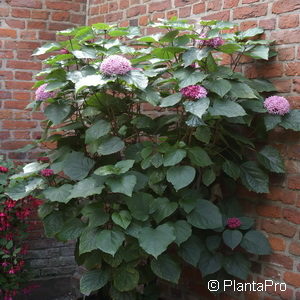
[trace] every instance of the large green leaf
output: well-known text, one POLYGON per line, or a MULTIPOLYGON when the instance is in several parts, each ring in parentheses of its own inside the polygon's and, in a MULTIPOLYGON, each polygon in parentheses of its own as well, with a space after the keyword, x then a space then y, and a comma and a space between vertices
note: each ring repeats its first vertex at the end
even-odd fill
POLYGON ((97 235, 96 240, 97 247, 102 251, 112 255, 113 257, 124 241, 125 237, 123 233, 118 231, 112 230, 103 230, 97 235))
POLYGON ((223 256, 221 253, 215 253, 213 254, 208 251, 203 251, 200 256, 199 262, 198 266, 202 274, 202 276, 206 276, 210 274, 212 274, 218 271, 222 268, 223 256))
POLYGON ((114 223, 120 226, 125 229, 130 225, 132 218, 130 212, 126 210, 122 210, 118 212, 114 212, 112 215, 112 219, 114 223))
POLYGON ((165 59, 172 59, 174 58, 176 53, 179 53, 184 51, 184 48, 174 47, 164 47, 162 48, 156 48, 152 51, 152 55, 158 58, 165 59))
POLYGON ((135 269, 133 267, 127 266, 123 266, 119 268, 113 273, 113 279, 114 287, 118 290, 122 292, 124 292, 132 290, 136 287, 137 287, 139 280, 139 272, 135 269))
POLYGON ((87 129, 85 135, 85 143, 90 143, 107 134, 110 132, 111 127, 110 123, 104 120, 99 120, 87 129))
POLYGON ((227 256, 224 259, 223 267, 227 273, 235 277, 239 278, 243 280, 247 280, 250 270, 251 263, 247 258, 246 259, 242 253, 234 253, 233 255, 227 256))
POLYGON ((113 136, 114 137, 109 136, 108 137, 104 137, 100 140, 100 144, 98 148, 97 152, 102 155, 109 155, 120 151, 124 148, 125 144, 124 143, 119 137, 113 136))
POLYGON ((241 98, 257 98, 252 89, 248 85, 244 83, 231 81, 231 83, 232 87, 230 92, 234 97, 241 98))
POLYGON ((167 247, 176 239, 174 232, 174 228, 168 224, 164 224, 159 226, 154 229, 147 227, 141 228, 139 234, 138 238, 140 246, 149 254, 155 257, 156 258, 165 251, 166 251, 167 247))
POLYGON ((212 165, 212 162, 210 158, 205 150, 199 147, 188 148, 188 156, 192 163, 193 164, 200 167, 206 167, 212 165))
POLYGON ((201 83, 208 75, 204 73, 199 71, 194 71, 196 72, 190 72, 189 74, 185 74, 188 75, 184 77, 179 83, 179 87, 180 89, 190 85, 194 85, 198 83, 201 83))
POLYGON ((128 196, 131 196, 137 181, 136 177, 137 176, 124 174, 124 175, 117 176, 112 178, 108 178, 106 181, 106 183, 110 188, 113 193, 120 193, 124 194, 128 196))
POLYGON ((71 106, 66 104, 55 103, 51 103, 53 104, 48 105, 45 110, 44 112, 46 116, 54 125, 59 124, 63 121, 70 115, 71 111, 71 106))
POLYGON ((199 128, 198 126, 194 134, 194 135, 196 138, 198 140, 207 144, 208 144, 211 138, 211 131, 209 127, 205 126, 200 126, 199 128))
POLYGON ((239 245, 241 241, 243 236, 241 232, 238 230, 232 230, 228 229, 224 231, 222 235, 224 243, 233 250, 234 249, 239 245))
POLYGON ((195 48, 191 48, 185 52, 182 56, 182 58, 184 62, 184 67, 186 67, 190 65, 196 61, 196 60, 200 60, 199 61, 208 56, 209 52, 209 49, 207 48, 199 49, 195 48))
POLYGON ((79 241, 79 253, 80 255, 85 253, 90 252, 96 249, 97 249, 96 237, 99 232, 100 232, 98 228, 90 228, 92 229, 85 230, 81 235, 79 241))
POLYGON ((285 128, 286 129, 290 129, 296 131, 300 131, 300 109, 294 109, 284 116, 283 115, 282 121, 279 125, 285 128))
POLYGON ((163 164, 165 167, 172 166, 176 165, 184 159, 186 155, 186 150, 180 149, 173 149, 175 150, 166 153, 163 158, 164 161, 163 164))
POLYGON ((184 242, 189 239, 192 233, 191 225, 187 222, 184 220, 179 220, 175 222, 169 222, 168 224, 172 225, 174 227, 176 239, 175 242, 178 246, 184 242))
POLYGON ((131 197, 126 198, 126 203, 133 217, 138 220, 142 221, 146 221, 149 217, 149 215, 152 211, 152 206, 154 203, 154 198, 151 194, 139 192, 140 193, 136 193, 131 197))
POLYGON ((148 84, 148 79, 143 72, 142 72, 138 70, 132 70, 127 74, 122 76, 122 79, 126 81, 128 84, 133 85, 142 90, 146 89, 146 88, 148 84))
POLYGON ((109 273, 101 269, 99 270, 95 270, 89 271, 82 276, 80 280, 80 290, 83 294, 88 296, 91 292, 99 290, 107 284, 109 279, 109 273))
POLYGON ((167 281, 177 284, 179 280, 181 271, 180 266, 178 263, 173 260, 170 256, 166 254, 161 254, 157 259, 153 259, 151 262, 151 268, 154 274, 160 278, 167 281))
POLYGON ((246 112, 241 105, 233 101, 227 100, 220 100, 216 99, 213 104, 209 111, 211 115, 215 116, 219 116, 234 117, 243 116, 247 114, 246 112))
POLYGON ((55 211, 47 216, 43 219, 43 223, 46 236, 48 237, 52 237, 61 230, 64 224, 62 212, 58 211, 55 211))
POLYGON ((243 185, 251 191, 253 191, 257 193, 268 193, 269 191, 269 179, 267 174, 260 168, 256 162, 252 161, 244 162, 241 166, 241 173, 240 175, 243 185))
POLYGON ((77 198, 85 198, 89 196, 97 194, 101 194, 102 191, 104 187, 103 182, 100 181, 102 180, 98 180, 95 178, 89 177, 79 182, 72 187, 71 194, 68 199, 77 198))
POLYGON ((269 46, 263 45, 258 45, 254 47, 251 50, 244 52, 244 55, 246 55, 256 59, 261 59, 268 60, 269 56, 269 46))
POLYGON ((256 28, 251 28, 247 30, 243 31, 242 31, 238 34, 238 38, 241 39, 243 39, 256 36, 256 35, 261 34, 264 32, 264 29, 259 27, 254 27, 256 28))
POLYGON ((93 160, 85 156, 84 153, 80 152, 73 152, 69 153, 64 161, 63 166, 63 172, 73 180, 80 180, 85 178, 93 167, 95 163, 93 160))
POLYGON ((205 200, 198 200, 196 206, 193 210, 187 217, 187 221, 192 225, 200 229, 215 229, 219 228, 223 226, 222 217, 221 212, 220 214, 219 208, 209 201, 205 200))
POLYGON ((219 80, 209 81, 205 82, 204 86, 211 91, 217 94, 221 97, 223 97, 230 91, 231 87, 231 85, 229 81, 224 79, 217 79, 219 80))
POLYGON ((205 248, 204 244, 197 236, 193 235, 187 240, 187 241, 180 245, 179 254, 187 263, 195 267, 197 266, 202 252, 205 248))
POLYGON ((103 203, 95 202, 96 203, 91 203, 85 206, 84 207, 81 212, 83 216, 89 219, 89 227, 97 227, 105 224, 109 219, 109 215, 105 212, 103 207, 103 203))
POLYGON ((176 166, 168 169, 167 174, 167 181, 171 183, 174 187, 177 190, 181 189, 187 186, 194 180, 196 173, 195 169, 193 167, 189 166, 176 166))
POLYGON ((62 47, 59 43, 55 42, 50 42, 52 43, 48 43, 43 45, 34 51, 32 55, 37 56, 37 55, 41 55, 55 50, 61 49, 62 47))
POLYGON ((94 174, 102 176, 105 176, 113 174, 118 175, 125 173, 131 169, 132 168, 135 161, 133 160, 124 160, 120 161, 114 165, 111 165, 103 166, 95 170, 94 174))
POLYGON ((182 96, 180 93, 177 93, 173 94, 164 98, 162 98, 160 105, 160 107, 168 107, 172 106, 176 104, 181 100, 182 96))
POLYGON ((189 112, 198 117, 201 119, 202 117, 206 112, 209 106, 210 101, 209 98, 202 98, 195 102, 191 101, 188 101, 184 102, 185 111, 189 112))
POLYGON ((248 252, 253 254, 262 255, 267 255, 271 253, 271 250, 270 245, 267 239, 263 234, 262 232, 255 230, 249 230, 244 236, 241 243, 241 247, 242 247, 248 252))
POLYGON ((203 173, 202 176, 202 181, 205 186, 208 186, 212 184, 215 180, 216 179, 216 175, 213 169, 211 168, 206 168, 203 173))
POLYGON ((153 204, 156 208, 155 213, 154 211, 153 217, 157 224, 158 223, 159 223, 164 219, 174 213, 175 210, 177 209, 178 205, 176 202, 170 202, 168 198, 157 198, 156 200, 155 198, 155 203, 153 204))
POLYGON ((225 173, 229 176, 235 180, 237 180, 240 176, 240 169, 238 165, 233 162, 229 160, 224 160, 226 161, 222 164, 222 168, 225 173))
POLYGON ((258 160, 264 167, 273 172, 278 173, 283 173, 285 172, 284 167, 284 163, 282 158, 280 155, 279 151, 271 146, 268 145, 258 152, 258 160))
POLYGON ((74 240, 78 238, 81 234, 83 231, 85 227, 85 225, 80 219, 76 218, 72 218, 65 223, 64 224, 62 228, 56 236, 59 240, 66 241, 74 240))
POLYGON ((282 121, 282 116, 278 115, 275 115, 268 114, 264 115, 264 123, 267 131, 274 129, 279 123, 280 125, 281 119, 282 121))
POLYGON ((73 188, 73 186, 69 184, 65 184, 57 188, 55 187, 50 187, 43 191, 43 193, 46 198, 47 199, 51 201, 57 202, 68 203, 70 194, 73 188))
POLYGON ((102 77, 101 75, 89 75, 80 79, 75 85, 75 92, 77 93, 83 89, 83 88, 93 86, 103 86, 106 82, 102 77))

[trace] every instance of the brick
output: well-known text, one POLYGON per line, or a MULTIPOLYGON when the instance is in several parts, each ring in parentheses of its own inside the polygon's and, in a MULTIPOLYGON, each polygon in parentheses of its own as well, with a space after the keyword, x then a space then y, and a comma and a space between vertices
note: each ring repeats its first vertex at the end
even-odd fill
POLYGON ((32 60, 32 50, 18 50, 17 53, 17 59, 24 60, 32 60))
POLYGON ((60 30, 64 30, 70 28, 70 25, 68 24, 60 23, 56 23, 52 22, 48 25, 48 29, 51 30, 57 31, 60 30))
POLYGON ((141 16, 139 19, 139 25, 142 26, 146 26, 148 24, 149 20, 148 16, 141 16))
POLYGON ((294 15, 289 15, 281 16, 279 19, 279 28, 285 29, 288 28, 293 28, 298 27, 299 23, 299 15, 297 14, 292 14, 294 15))
POLYGON ((170 0, 166 0, 164 1, 154 2, 150 2, 148 8, 148 13, 151 13, 155 11, 165 11, 165 10, 170 8, 171 6, 170 0))
MULTIPOLYGON (((300 94, 300 79, 295 78, 294 80, 293 78, 293 91, 295 91, 295 92, 300 94)), ((300 101, 298 101, 296 102, 300 102, 300 101)))
POLYGON ((291 79, 287 79, 283 80, 275 80, 277 81, 273 80, 272 82, 275 86, 278 92, 283 93, 287 93, 291 91, 292 81, 291 79))
POLYGON ((295 47, 284 47, 286 48, 282 48, 278 49, 278 59, 282 61, 293 60, 295 57, 295 47))
POLYGON ((295 226, 289 225, 287 222, 275 220, 268 220, 264 219, 263 221, 262 219, 261 229, 262 229, 269 233, 280 234, 287 237, 292 237, 295 235, 296 231, 296 230, 295 226))
POLYGON ((108 4, 108 8, 109 12, 115 11, 118 10, 118 2, 111 2, 108 4))
POLYGON ((12 28, 17 28, 24 29, 25 27, 25 21, 24 21, 13 19, 6 18, 5 21, 8 26, 12 28))
POLYGON ((9 11, 8 7, 0 7, 0 16, 3 17, 7 17, 9 15, 9 11))
POLYGON ((281 254, 271 254, 271 255, 263 257, 262 260, 278 266, 280 267, 284 267, 285 269, 290 270, 293 268, 293 260, 291 257, 281 254))
POLYGON ((282 238, 274 237, 269 237, 268 239, 273 250, 276 251, 284 251, 285 249, 285 242, 282 238))
POLYGON ((11 60, 7 62, 7 66, 8 68, 19 69, 36 70, 40 70, 41 68, 41 63, 39 62, 34 62, 15 60, 11 60))
POLYGON ((1 143, 1 148, 5 150, 15 150, 21 148, 25 146, 30 142, 27 141, 5 141, 1 143))
POLYGON ((280 271, 277 270, 269 266, 265 266, 264 269, 264 273, 262 274, 268 278, 275 279, 275 280, 279 280, 280 278, 280 271))
POLYGON ((129 0, 124 0, 120 1, 119 5, 121 10, 124 9, 128 8, 129 6, 129 0))
POLYGON ((11 119, 12 117, 12 111, 8 110, 2 110, 4 109, 0 110, 0 118, 3 119, 11 119))
POLYGON ((191 4, 199 2, 196 0, 175 0, 175 4, 174 7, 178 7, 187 6, 191 4))
POLYGON ((193 14, 199 14, 205 12, 205 3, 196 3, 198 4, 194 4, 193 7, 193 14))
POLYGON ((296 145, 298 144, 294 145, 289 145, 287 152, 287 154, 288 158, 300 160, 300 145, 296 145))
POLYGON ((127 10, 127 17, 130 18, 136 16, 141 15, 146 13, 146 7, 143 5, 138 6, 132 7, 127 10))
POLYGON ((259 26, 265 29, 266 30, 270 30, 275 29, 276 23, 276 19, 267 19, 265 20, 259 20, 259 26))
POLYGON ((46 7, 50 9, 58 10, 62 10, 69 11, 69 10, 78 11, 80 10, 80 4, 66 2, 66 1, 57 2, 51 1, 46 1, 46 7))
POLYGON ((85 16, 80 14, 71 14, 70 21, 73 24, 84 24, 85 20, 85 16))
POLYGON ((42 29, 40 30, 46 29, 46 22, 40 21, 28 21, 27 26, 28 29, 42 29))
POLYGON ((40 45, 40 43, 39 42, 23 41, 17 41, 19 42, 11 41, 5 41, 5 43, 4 45, 6 49, 35 49, 39 47, 40 45))
POLYGON ((292 76, 300 75, 300 62, 292 62, 285 64, 285 75, 292 76))
POLYGON ((290 175, 292 176, 288 176, 288 187, 291 189, 295 189, 299 190, 300 188, 300 175, 290 175))
POLYGON ((179 8, 179 16, 180 18, 184 18, 190 16, 191 14, 191 6, 186 6, 188 7, 179 8))
POLYGON ((248 4, 258 2, 261 0, 242 0, 242 4, 248 4))
POLYGON ((31 89, 34 83, 33 82, 23 81, 5 81, 5 87, 8 89, 24 90, 28 90, 31 89))
POLYGON ((230 8, 237 7, 239 3, 239 0, 224 0, 223 8, 226 9, 226 8, 230 8))
POLYGON ((15 79, 20 80, 30 80, 28 81, 32 80, 32 72, 26 72, 16 71, 15 74, 15 79))
POLYGON ((13 76, 12 71, 1 71, 0 69, 0 79, 5 80, 12 80, 13 78, 13 76))
POLYGON ((249 20, 251 21, 244 21, 240 23, 240 30, 243 31, 247 30, 251 28, 257 27, 257 21, 253 20, 249 20))
POLYGON ((290 253, 294 255, 300 256, 300 242, 292 241, 289 248, 289 253, 290 253))
POLYGON ((204 20, 220 20, 229 21, 230 17, 230 13, 229 10, 224 11, 220 12, 207 15, 201 18, 204 20))
POLYGON ((53 12, 51 15, 51 19, 55 21, 68 21, 70 18, 70 13, 65 11, 61 11, 63 12, 53 12))
POLYGON ((47 20, 49 16, 50 12, 46 11, 32 10, 31 14, 31 18, 36 19, 40 19, 47 20))
POLYGON ((20 39, 27 40, 36 40, 37 38, 37 32, 35 31, 30 31, 27 30, 20 32, 21 33, 20 37, 22 38, 20 39))
POLYGON ((300 31, 299 29, 295 29, 293 30, 285 30, 275 31, 271 33, 271 39, 273 39, 275 40, 275 44, 284 44, 299 43, 300 41, 300 31))
POLYGON ((300 224, 300 212, 294 209, 283 209, 283 217, 290 222, 297 224, 300 224))
POLYGON ((13 8, 14 6, 21 7, 34 8, 38 8, 36 9, 42 8, 42 2, 39 0, 11 0, 10 3, 10 4, 13 8))
POLYGON ((207 1, 207 6, 206 8, 207 12, 211 10, 215 11, 219 11, 221 9, 222 5, 222 1, 218 0, 214 0, 210 1, 207 1))
POLYGON ((0 50, 0 59, 2 58, 6 59, 10 59, 13 58, 13 52, 10 50, 0 50))
POLYGON ((257 213, 261 216, 275 218, 280 218, 281 216, 281 208, 277 206, 267 205, 261 205, 257 206, 257 213))
POLYGON ((297 0, 279 0, 281 1, 274 2, 272 8, 272 12, 276 14, 279 14, 292 11, 297 11, 295 10, 300 9, 300 2, 297 0))
POLYGON ((245 73, 248 78, 252 78, 263 77, 267 78, 280 77, 283 75, 283 67, 281 63, 270 63, 262 65, 255 64, 257 65, 251 65, 247 67, 246 68, 245 73))
POLYGON ((10 121, 4 120, 2 124, 3 125, 3 129, 26 129, 35 128, 37 123, 33 121, 16 121, 12 120, 10 121))
POLYGON ((265 16, 267 13, 267 9, 268 5, 266 4, 259 4, 259 5, 240 7, 234 9, 233 15, 233 19, 241 19, 252 18, 256 17, 265 16))
POLYGON ((6 37, 12 38, 16 38, 16 30, 3 28, 0 28, 0 37, 1 37, 8 38, 6 37))
POLYGON ((30 139, 30 132, 26 131, 14 131, 13 134, 13 138, 18 139, 30 139))
POLYGON ((40 31, 39 34, 39 40, 44 40, 48 41, 48 40, 52 41, 55 40, 56 34, 51 32, 46 32, 40 31))
POLYGON ((109 22, 107 23, 117 21, 121 19, 122 19, 123 15, 123 13, 121 12, 117 12, 115 13, 106 14, 105 17, 105 22, 109 22))
POLYGON ((176 10, 170 10, 172 11, 168 11, 166 15, 167 18, 169 19, 173 17, 178 17, 178 11, 176 10))
POLYGON ((30 18, 31 15, 31 11, 23 8, 24 9, 21 9, 13 8, 11 12, 11 14, 13 17, 20 18, 30 18))
POLYGON ((296 287, 297 288, 299 288, 300 286, 300 274, 298 273, 291 272, 287 272, 284 274, 284 278, 283 278, 286 283, 296 287))

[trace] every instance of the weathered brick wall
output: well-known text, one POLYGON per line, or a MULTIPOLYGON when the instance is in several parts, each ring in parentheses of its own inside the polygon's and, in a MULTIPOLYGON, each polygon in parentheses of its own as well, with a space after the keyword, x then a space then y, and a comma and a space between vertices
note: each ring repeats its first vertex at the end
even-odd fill
MULTIPOLYGON (((300 44, 300 35, 299 22, 300 0, 200 0, 165 0, 161 1, 143 0, 90 0, 88 24, 99 22, 119 23, 123 26, 131 25, 145 26, 149 21, 174 16, 191 19, 196 21, 200 19, 216 19, 229 20, 239 23, 241 30, 256 26, 260 26, 266 29, 266 38, 276 40, 276 49, 279 55, 268 62, 261 62, 254 64, 244 64, 242 69, 250 78, 257 77, 264 77, 272 80, 281 94, 288 98, 294 108, 300 108, 300 44)), ((286 176, 273 176, 271 194, 258 196, 240 191, 253 200, 246 204, 248 212, 256 216, 258 228, 263 229, 268 236, 274 252, 271 256, 265 257, 254 264, 252 279, 256 281, 267 279, 273 279, 277 282, 286 282, 287 290, 283 292, 269 290, 269 293, 240 293, 239 297, 250 300, 262 299, 266 300, 277 299, 300 299, 300 245, 299 241, 300 225, 300 134, 279 130, 271 134, 270 141, 279 148, 284 157, 287 172, 286 176)), ((183 287, 181 290, 165 290, 170 299, 201 299, 212 298, 207 295, 206 287, 201 285, 201 281, 198 272, 192 273, 189 269, 182 283, 183 287)), ((221 299, 233 299, 224 294, 221 299)))
MULTIPOLYGON (((55 31, 73 27, 77 25, 85 24, 86 16, 86 0, 51 1, 43 0, 0 0, 0 109, 0 153, 12 159, 30 159, 30 153, 21 154, 13 152, 41 134, 40 120, 44 118, 41 112, 32 113, 23 109, 33 99, 34 93, 31 89, 34 82, 33 76, 41 69, 42 65, 38 58, 31 57, 33 50, 42 44, 56 39, 55 31)), ((41 223, 35 219, 31 221, 30 235, 28 242, 30 251, 27 256, 37 278, 42 278, 59 275, 63 276, 72 274, 76 268, 73 256, 73 245, 59 243, 54 240, 44 238, 41 223)))

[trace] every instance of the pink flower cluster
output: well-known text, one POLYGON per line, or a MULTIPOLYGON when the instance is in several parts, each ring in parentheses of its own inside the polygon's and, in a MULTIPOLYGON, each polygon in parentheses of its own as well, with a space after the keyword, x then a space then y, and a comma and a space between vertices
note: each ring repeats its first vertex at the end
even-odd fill
POLYGON ((53 175, 54 175, 54 171, 51 169, 43 169, 45 170, 41 170, 40 173, 41 175, 45 177, 49 177, 53 175))
POLYGON ((287 114, 290 110, 290 105, 287 99, 283 97, 279 96, 272 96, 267 98, 266 98, 264 102, 264 106, 270 114, 274 114, 283 115, 287 114))
POLYGON ((44 84, 42 85, 36 90, 35 95, 35 100, 40 101, 46 100, 46 99, 55 97, 56 93, 52 91, 51 92, 47 91, 45 91, 45 90, 47 86, 47 84, 44 84))
POLYGON ((233 229, 237 228, 241 226, 241 222, 239 218, 233 217, 232 218, 228 218, 227 220, 227 224, 225 224, 229 227, 227 228, 233 229))
POLYGON ((9 170, 7 167, 1 166, 0 167, 0 172, 3 173, 7 173, 9 170))
POLYGON ((100 66, 100 71, 106 75, 123 75, 132 70, 132 66, 130 61, 126 58, 122 56, 118 55, 111 55, 103 60, 100 66))
MULTIPOLYGON (((201 46, 211 46, 209 47, 217 48, 223 45, 226 42, 220 37, 216 37, 206 40, 199 40, 198 43, 201 46)), ((205 38, 208 36, 204 33, 203 32, 200 36, 200 38, 205 38)))
POLYGON ((185 97, 191 99, 197 99, 206 97, 208 92, 207 91, 205 88, 199 85, 192 85, 185 87, 180 90, 181 94, 185 97))

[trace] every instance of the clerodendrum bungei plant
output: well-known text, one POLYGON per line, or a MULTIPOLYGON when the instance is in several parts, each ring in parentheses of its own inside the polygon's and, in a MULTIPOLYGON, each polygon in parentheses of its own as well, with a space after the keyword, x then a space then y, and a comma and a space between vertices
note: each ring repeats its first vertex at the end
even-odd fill
POLYGON ((270 247, 264 235, 253 228, 253 220, 242 215, 235 186, 241 185, 257 193, 268 193, 268 172, 284 173, 283 161, 275 148, 265 144, 268 132, 277 126, 292 130, 300 130, 300 110, 291 110, 287 99, 275 95, 272 83, 262 79, 249 80, 241 73, 235 71, 242 55, 266 60, 275 54, 269 50, 269 41, 257 39, 264 31, 259 27, 242 32, 234 31, 234 23, 210 21, 201 22, 201 31, 186 22, 173 19, 150 25, 165 32, 142 37, 137 27, 121 28, 103 23, 57 32, 67 38, 63 41, 44 45, 36 51, 35 55, 54 53, 43 62, 49 66, 38 75, 42 80, 37 82, 36 100, 30 106, 36 110, 43 102, 46 118, 44 134, 39 142, 52 142, 57 146, 48 152, 44 161, 28 164, 23 173, 13 177, 7 193, 13 199, 19 198, 35 191, 35 195, 45 200, 39 211, 47 235, 65 241, 77 239, 76 261, 87 269, 80 282, 82 293, 86 295, 101 289, 112 299, 157 299, 157 285, 158 278, 178 284, 182 265, 186 263, 198 268, 205 278, 225 278, 229 276, 246 279, 250 268, 248 253, 262 255, 270 253, 270 247), (231 65, 220 65, 223 53, 231 57, 231 65))

